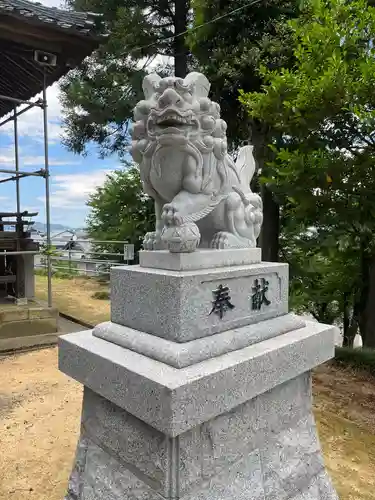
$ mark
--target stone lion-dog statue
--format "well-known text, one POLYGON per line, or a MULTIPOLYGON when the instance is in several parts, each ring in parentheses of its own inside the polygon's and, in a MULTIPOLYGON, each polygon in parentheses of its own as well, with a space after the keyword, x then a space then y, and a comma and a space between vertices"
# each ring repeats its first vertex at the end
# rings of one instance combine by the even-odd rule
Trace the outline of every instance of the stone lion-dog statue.
POLYGON ((155 203, 156 222, 155 231, 145 235, 143 246, 145 250, 168 249, 173 252, 193 252, 197 247, 218 249, 255 247, 263 219, 261 198, 250 190, 250 182, 256 170, 252 146, 245 146, 240 149, 236 163, 227 153, 226 122, 220 118, 220 106, 208 98, 210 83, 203 74, 192 72, 184 78, 170 77, 162 78, 156 74, 148 74, 143 81, 144 99, 137 104, 134 111, 134 124, 132 130, 132 156, 139 165, 141 178, 145 193, 152 197, 155 203))

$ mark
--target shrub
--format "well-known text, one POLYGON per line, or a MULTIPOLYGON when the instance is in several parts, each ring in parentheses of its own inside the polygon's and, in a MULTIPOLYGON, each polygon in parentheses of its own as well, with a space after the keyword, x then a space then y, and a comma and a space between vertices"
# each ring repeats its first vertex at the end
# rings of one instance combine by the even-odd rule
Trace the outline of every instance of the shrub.
POLYGON ((35 268, 34 270, 34 274, 40 276, 47 276, 48 274, 47 270, 42 268, 35 268))
POLYGON ((109 292, 107 291, 98 291, 94 293, 91 297, 95 299, 102 300, 109 300, 110 296, 109 292))
POLYGON ((106 275, 101 275, 97 276, 93 276, 89 279, 95 280, 94 281, 101 285, 108 285, 110 281, 110 277, 106 275))
POLYGON ((359 348, 355 349, 347 347, 336 347, 335 354, 335 363, 342 366, 353 368, 359 370, 363 370, 375 376, 375 350, 369 349, 361 349, 359 348))
POLYGON ((56 278, 65 279, 69 280, 70 279, 74 279, 72 278, 76 277, 68 272, 62 271, 58 271, 52 270, 52 276, 56 278))

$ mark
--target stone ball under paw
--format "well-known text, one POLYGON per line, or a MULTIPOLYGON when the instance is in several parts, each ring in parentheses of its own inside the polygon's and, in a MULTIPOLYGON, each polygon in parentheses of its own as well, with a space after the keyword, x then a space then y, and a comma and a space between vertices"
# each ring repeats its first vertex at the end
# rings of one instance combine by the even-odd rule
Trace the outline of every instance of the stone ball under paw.
POLYGON ((186 223, 179 226, 171 226, 165 227, 163 231, 161 236, 162 240, 167 246, 170 252, 175 253, 190 253, 195 251, 199 244, 201 236, 198 228, 196 224, 192 223, 186 223))

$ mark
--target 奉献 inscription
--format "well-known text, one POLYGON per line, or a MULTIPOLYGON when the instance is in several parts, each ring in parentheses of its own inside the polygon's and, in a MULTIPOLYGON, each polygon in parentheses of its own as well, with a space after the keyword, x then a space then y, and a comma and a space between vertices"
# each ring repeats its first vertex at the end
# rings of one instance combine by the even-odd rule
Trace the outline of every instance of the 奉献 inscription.
POLYGON ((217 289, 212 292, 214 297, 213 304, 210 314, 214 313, 219 315, 220 319, 222 319, 225 313, 228 309, 231 310, 236 307, 230 302, 231 298, 229 294, 229 287, 225 286, 220 284, 217 289))
POLYGON ((269 283, 264 277, 260 279, 255 279, 254 284, 252 288, 253 293, 251 299, 252 306, 252 310, 260 310, 263 303, 267 306, 271 304, 266 295, 268 291, 269 283))

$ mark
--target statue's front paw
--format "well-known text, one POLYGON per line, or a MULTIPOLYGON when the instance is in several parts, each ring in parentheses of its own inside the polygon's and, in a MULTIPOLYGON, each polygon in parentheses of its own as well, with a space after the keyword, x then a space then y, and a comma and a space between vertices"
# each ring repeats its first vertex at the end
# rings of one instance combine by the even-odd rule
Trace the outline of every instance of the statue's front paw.
POLYGON ((155 241, 155 237, 156 233, 154 232, 149 232, 145 234, 143 241, 143 249, 146 250, 153 250, 153 246, 155 241))
POLYGON ((216 233, 212 241, 211 242, 211 248, 218 249, 224 249, 229 248, 231 247, 229 239, 229 233, 223 232, 218 232, 220 233, 216 233))
POLYGON ((162 218, 163 221, 165 226, 179 226, 183 224, 183 218, 181 214, 179 213, 179 209, 175 204, 171 203, 169 204, 164 205, 163 209, 162 218))
POLYGON ((147 232, 145 236, 143 242, 143 249, 146 250, 161 250, 166 248, 166 246, 161 239, 161 237, 160 233, 156 232, 147 232))
POLYGON ((245 248, 255 246, 250 240, 236 236, 231 233, 222 231, 215 234, 211 242, 211 248, 217 249, 240 248, 245 248))

